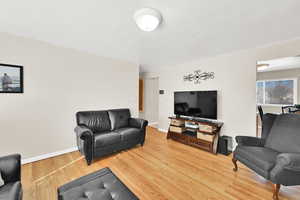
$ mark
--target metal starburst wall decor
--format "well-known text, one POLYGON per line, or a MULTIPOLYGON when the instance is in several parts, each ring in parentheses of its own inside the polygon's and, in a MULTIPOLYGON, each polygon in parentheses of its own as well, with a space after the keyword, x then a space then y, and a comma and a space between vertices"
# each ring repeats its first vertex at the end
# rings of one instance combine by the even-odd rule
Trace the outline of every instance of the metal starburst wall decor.
POLYGON ((213 79, 214 79, 214 72, 201 72, 201 70, 195 70, 193 74, 191 73, 188 74, 183 77, 183 79, 184 81, 193 82, 196 84, 200 84, 202 80, 213 79))

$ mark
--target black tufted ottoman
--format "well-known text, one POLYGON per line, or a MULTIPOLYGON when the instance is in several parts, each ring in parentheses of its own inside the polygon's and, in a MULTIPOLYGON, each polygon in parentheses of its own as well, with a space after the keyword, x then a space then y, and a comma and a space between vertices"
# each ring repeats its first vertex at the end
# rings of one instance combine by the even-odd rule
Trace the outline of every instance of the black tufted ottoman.
POLYGON ((58 188, 58 200, 138 200, 138 198, 127 188, 109 168, 103 168, 103 169, 82 177, 66 184, 58 188))

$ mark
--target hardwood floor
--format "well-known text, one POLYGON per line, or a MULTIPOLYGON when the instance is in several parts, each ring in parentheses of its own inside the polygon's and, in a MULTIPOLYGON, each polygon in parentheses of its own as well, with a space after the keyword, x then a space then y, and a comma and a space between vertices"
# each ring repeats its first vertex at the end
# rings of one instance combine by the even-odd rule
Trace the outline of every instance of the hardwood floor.
MULTIPOLYGON (((150 126, 147 130, 147 136, 146 141, 143 147, 139 146, 135 148, 101 159, 88 166, 82 156, 77 152, 70 153, 44 160, 28 164, 22 166, 22 182, 24 190, 24 200, 53 200, 57 199, 57 187, 82 176, 105 167, 110 167, 113 172, 142 200, 161 200, 165 199, 174 200, 228 200, 241 200, 272 199, 272 185, 267 181, 255 174, 239 163, 239 171, 235 173, 232 169, 233 167, 230 156, 214 155, 201 150, 166 139, 166 134, 160 132, 150 126)), ((279 196, 280 200, 293 199, 300 199, 300 187, 282 187, 279 196)))

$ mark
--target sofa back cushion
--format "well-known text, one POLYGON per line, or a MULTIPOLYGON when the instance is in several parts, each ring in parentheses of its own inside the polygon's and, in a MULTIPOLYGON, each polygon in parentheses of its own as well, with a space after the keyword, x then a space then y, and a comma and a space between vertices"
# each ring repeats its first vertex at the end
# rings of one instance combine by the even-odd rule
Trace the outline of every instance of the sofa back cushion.
POLYGON ((129 120, 131 116, 130 113, 129 109, 113 109, 108 111, 110 120, 111 122, 111 130, 115 130, 121 128, 130 126, 129 125, 129 120))
POLYGON ((270 148, 279 152, 290 153, 300 153, 300 115, 296 114, 283 114, 277 116, 270 131, 269 135, 266 141, 265 147, 266 147, 270 148))
POLYGON ((111 130, 110 120, 109 119, 108 112, 106 111, 82 111, 84 112, 79 112, 76 114, 77 122, 78 125, 82 125, 86 126, 94 132, 98 132, 109 131, 111 130))

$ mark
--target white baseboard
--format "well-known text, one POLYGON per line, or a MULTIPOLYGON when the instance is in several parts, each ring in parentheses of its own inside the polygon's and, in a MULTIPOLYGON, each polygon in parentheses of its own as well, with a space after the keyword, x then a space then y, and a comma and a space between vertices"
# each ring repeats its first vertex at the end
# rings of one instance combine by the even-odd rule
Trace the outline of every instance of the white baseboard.
POLYGON ((159 131, 167 133, 168 131, 169 130, 158 128, 159 131))
POLYGON ((147 124, 149 125, 148 126, 156 127, 158 124, 158 122, 151 122, 147 124))
POLYGON ((41 160, 53 157, 67 153, 74 152, 72 151, 77 151, 78 149, 77 147, 73 147, 71 148, 59 151, 46 154, 44 154, 37 156, 29 158, 23 159, 21 161, 22 164, 25 164, 41 160))

